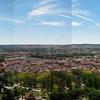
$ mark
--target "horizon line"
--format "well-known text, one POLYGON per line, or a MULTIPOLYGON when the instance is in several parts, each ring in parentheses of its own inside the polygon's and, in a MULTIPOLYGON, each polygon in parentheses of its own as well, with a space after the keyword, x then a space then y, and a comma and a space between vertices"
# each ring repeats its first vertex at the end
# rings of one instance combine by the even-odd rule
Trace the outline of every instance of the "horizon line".
POLYGON ((32 46, 37 46, 35 45, 40 46, 38 45, 42 46, 46 46, 45 45, 49 46, 53 46, 58 45, 59 46, 60 45, 64 46, 62 45, 100 45, 100 43, 74 43, 70 44, 0 44, 0 46, 5 45, 5 46, 8 45, 6 46, 15 45, 20 45, 18 46, 22 45, 25 46, 23 45, 29 46, 34 45, 32 46))

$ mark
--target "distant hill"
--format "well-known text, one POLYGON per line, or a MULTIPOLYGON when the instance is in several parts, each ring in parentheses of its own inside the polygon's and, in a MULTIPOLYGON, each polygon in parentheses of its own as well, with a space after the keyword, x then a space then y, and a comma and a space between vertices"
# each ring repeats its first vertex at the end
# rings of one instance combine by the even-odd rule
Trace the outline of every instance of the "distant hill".
POLYGON ((74 44, 73 43, 72 48, 100 48, 100 44, 74 44))
POLYGON ((37 52, 36 51, 46 52, 50 52, 51 51, 59 53, 60 52, 64 52, 64 53, 73 51, 74 52, 89 52, 87 53, 94 51, 99 53, 100 51, 100 44, 73 44, 71 45, 0 45, 0 52, 13 52, 14 51, 15 52, 20 51, 24 51, 35 52, 33 51, 37 52))
POLYGON ((57 50, 55 49, 59 49, 63 50, 61 49, 66 50, 68 49, 72 46, 70 45, 0 45, 0 52, 6 52, 19 51, 32 51, 36 50, 34 51, 38 50, 42 49, 41 50, 45 49, 49 50, 53 49, 57 50))

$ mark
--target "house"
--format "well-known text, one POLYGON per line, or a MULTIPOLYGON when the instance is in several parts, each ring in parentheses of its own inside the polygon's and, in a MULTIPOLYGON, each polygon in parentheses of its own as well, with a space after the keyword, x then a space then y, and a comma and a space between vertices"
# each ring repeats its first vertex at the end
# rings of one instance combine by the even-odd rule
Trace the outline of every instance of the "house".
POLYGON ((25 100, 36 100, 34 96, 33 97, 32 93, 28 93, 25 97, 25 100))

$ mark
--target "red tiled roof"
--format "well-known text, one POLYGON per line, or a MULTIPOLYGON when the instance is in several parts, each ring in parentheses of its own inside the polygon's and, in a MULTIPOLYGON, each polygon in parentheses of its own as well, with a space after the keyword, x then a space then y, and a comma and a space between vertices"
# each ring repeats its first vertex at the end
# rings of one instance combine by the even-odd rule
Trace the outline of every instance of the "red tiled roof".
POLYGON ((5 66, 1 63, 0 62, 0 67, 4 67, 5 66))

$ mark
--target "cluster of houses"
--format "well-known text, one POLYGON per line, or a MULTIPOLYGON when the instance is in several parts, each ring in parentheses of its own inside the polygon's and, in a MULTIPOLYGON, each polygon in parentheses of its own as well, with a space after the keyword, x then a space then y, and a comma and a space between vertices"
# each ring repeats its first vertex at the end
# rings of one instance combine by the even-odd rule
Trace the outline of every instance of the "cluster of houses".
POLYGON ((24 72, 29 73, 33 72, 40 73, 47 71, 53 70, 56 71, 65 71, 65 70, 73 68, 76 69, 76 68, 87 69, 97 72, 98 70, 100 73, 100 57, 94 56, 95 57, 87 56, 83 56, 79 57, 70 57, 62 59, 49 59, 35 58, 31 58, 19 57, 15 59, 12 59, 10 58, 6 60, 4 61, 6 62, 0 63, 0 71, 4 70, 4 69, 8 71, 10 70, 14 70, 18 72, 24 72))
MULTIPOLYGON (((20 72, 31 73, 33 72, 38 73, 42 73, 42 72, 54 70, 55 71, 65 71, 69 69, 76 69, 78 68, 83 70, 87 69, 85 70, 90 70, 94 72, 100 72, 100 57, 98 56, 87 56, 71 57, 66 57, 62 59, 50 59, 34 58, 29 58, 28 56, 28 58, 25 56, 17 57, 15 56, 11 57, 13 56, 9 57, 8 59, 5 59, 5 62, 1 62, 0 65, 0 73, 1 73, 6 70, 7 71, 11 71, 13 70, 20 73, 20 72)), ((26 94, 24 99, 21 98, 20 100, 44 100, 40 97, 34 97, 31 92, 27 94, 26 94)))

